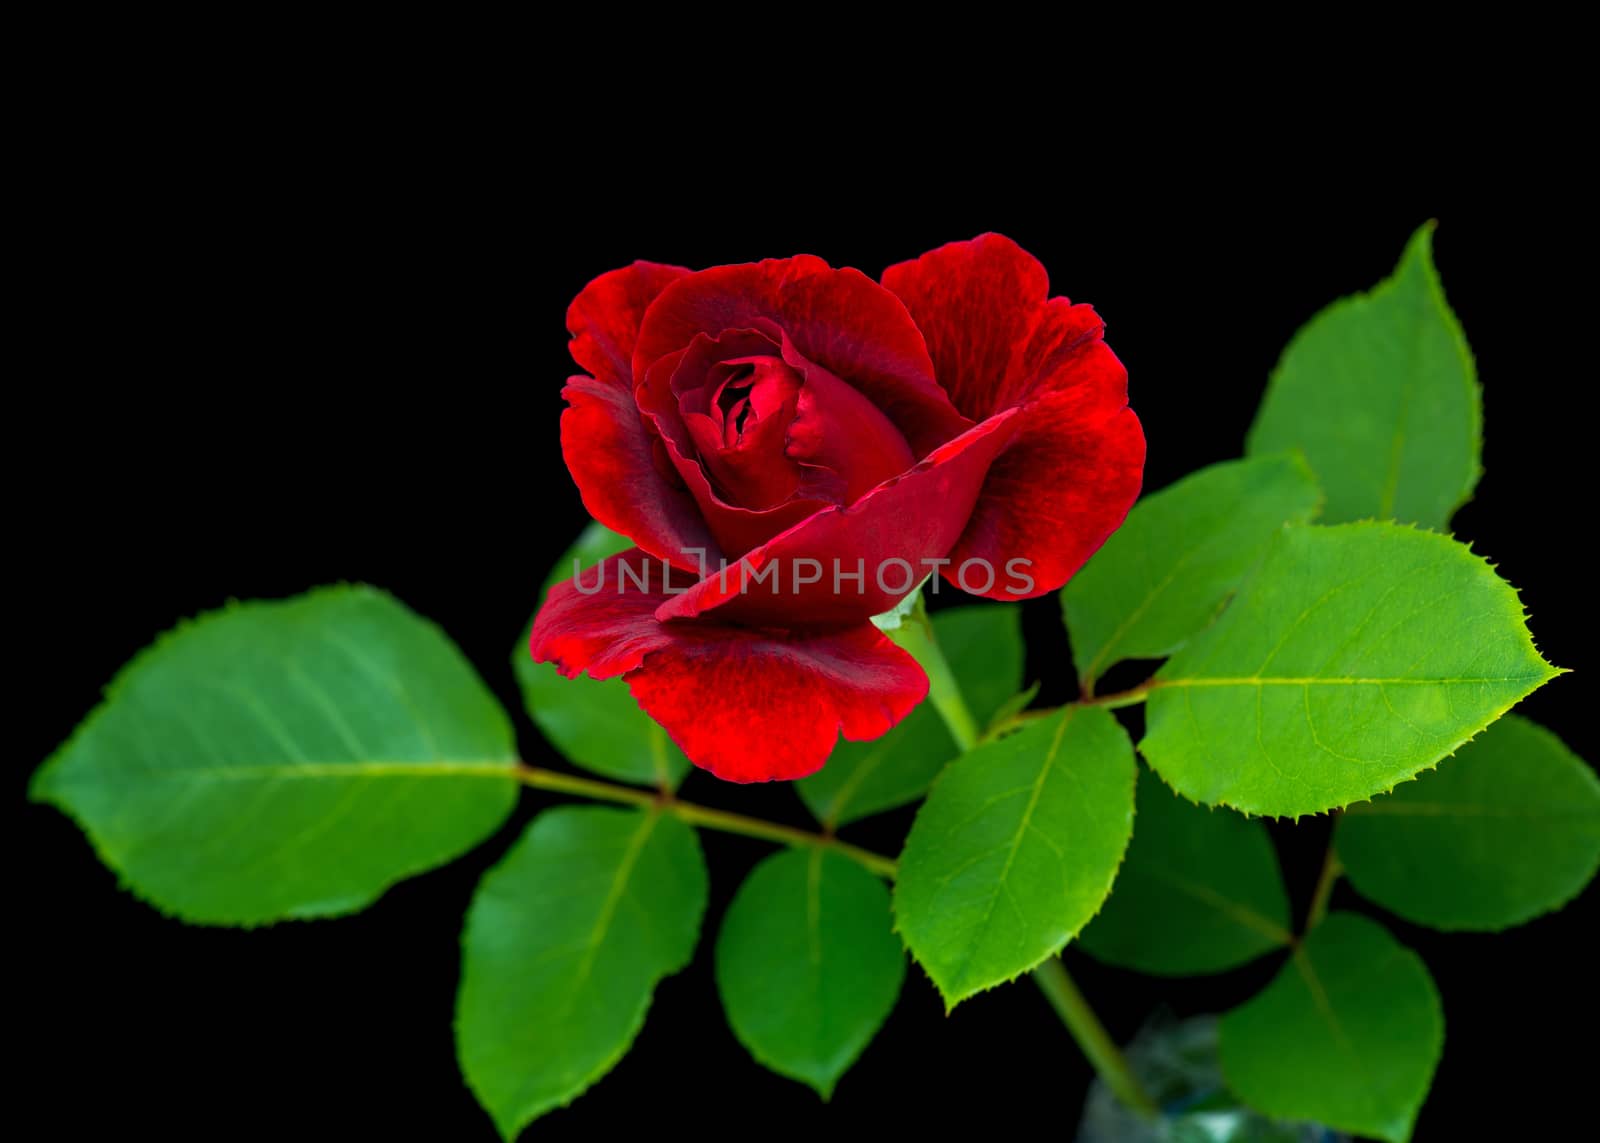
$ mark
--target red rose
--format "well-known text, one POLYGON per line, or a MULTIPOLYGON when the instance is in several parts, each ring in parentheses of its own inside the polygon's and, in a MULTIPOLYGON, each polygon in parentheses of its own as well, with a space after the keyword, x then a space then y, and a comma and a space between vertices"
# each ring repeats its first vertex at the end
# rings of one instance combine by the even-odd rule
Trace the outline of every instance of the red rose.
POLYGON ((1125 369, 1102 340, 1102 323, 1092 308, 1049 296, 1044 268, 1011 240, 994 234, 946 246, 886 271, 881 284, 808 255, 699 271, 639 262, 591 281, 567 311, 572 355, 590 374, 569 379, 561 431, 564 457, 591 515, 639 545, 551 592, 532 629, 531 652, 568 675, 625 676, 638 702, 698 765, 734 781, 799 778, 820 768, 840 734, 858 741, 882 735, 924 698, 928 683, 919 665, 870 624, 934 568, 959 587, 1000 600, 1035 596, 1059 588, 1120 524, 1139 491, 1144 454, 1142 428, 1127 402, 1125 369))

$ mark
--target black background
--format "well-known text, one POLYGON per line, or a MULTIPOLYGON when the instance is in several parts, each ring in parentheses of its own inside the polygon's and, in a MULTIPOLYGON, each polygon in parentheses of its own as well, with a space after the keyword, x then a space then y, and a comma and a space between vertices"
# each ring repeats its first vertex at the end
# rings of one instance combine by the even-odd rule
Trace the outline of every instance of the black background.
MULTIPOLYGON (((20 597, 21 740, 13 797, 130 655, 177 619, 237 597, 280 596, 333 580, 372 581, 445 626, 517 718, 523 754, 540 765, 557 761, 521 713, 508 660, 549 562, 585 522, 557 445, 567 301, 595 274, 639 257, 698 266, 806 251, 871 272, 947 240, 999 229, 1043 259, 1057 291, 1097 305, 1126 364, 1149 442, 1147 490, 1238 452, 1266 376, 1290 334, 1325 303, 1386 275, 1415 225, 1438 216, 1437 260, 1485 384, 1487 474, 1456 528, 1520 588, 1542 651, 1579 674, 1555 681, 1521 708, 1595 758, 1581 635, 1592 577, 1575 545, 1593 526, 1587 416, 1562 405, 1586 357, 1568 296, 1520 209, 1464 202, 1446 185, 1401 191, 1385 176, 1335 198, 1304 192, 1314 179, 1227 185, 1197 171, 1111 172, 1080 180, 996 164, 964 181, 944 170, 705 162, 672 175, 604 153, 531 173, 470 148, 434 155, 370 149, 360 131, 329 130, 299 142, 150 151, 108 169, 117 193, 83 198, 39 289, 65 313, 31 412, 13 423, 16 448, 33 456, 13 491, 37 584, 20 597)), ((454 1066, 451 1028, 459 923, 476 881, 549 797, 529 794, 505 829, 462 862, 400 885, 358 917, 240 932, 169 922, 118 889, 75 828, 51 808, 27 806, 13 920, 32 966, 12 979, 37 1019, 23 1040, 25 1093, 80 1138, 154 1129, 167 1138, 213 1138, 242 1126, 305 1137, 492 1138, 454 1066)), ((551 1140, 673 1119, 714 1135, 884 1125, 905 1132, 950 1126, 952 1112, 995 1114, 1069 1138, 1090 1071, 1027 981, 966 1002, 949 1018, 915 966, 893 1017, 827 1105, 751 1062, 724 1027, 707 955, 722 908, 766 845, 707 833, 713 900, 694 967, 663 984, 634 1050, 591 1092, 535 1129, 551 1140)), ((1517 1125, 1581 1121, 1592 1100, 1592 900, 1502 935, 1441 935, 1384 918, 1429 963, 1445 1000, 1448 1044, 1417 1137, 1527 1137, 1517 1125)), ((1120 1039, 1163 1002, 1183 1013, 1226 1009, 1271 977, 1270 959, 1215 979, 1167 982, 1109 969, 1069 952, 1071 967, 1120 1039)), ((695 772, 684 796, 803 825, 799 801, 786 787, 734 788, 695 772)), ((1068 660, 1050 599, 1029 612, 1030 672, 1062 698, 1068 660)), ((1304 909, 1326 837, 1326 820, 1277 829, 1298 914, 1304 909)), ((893 852, 911 818, 902 811, 847 830, 861 845, 893 852)), ((1334 905, 1371 910, 1341 885, 1334 905)))

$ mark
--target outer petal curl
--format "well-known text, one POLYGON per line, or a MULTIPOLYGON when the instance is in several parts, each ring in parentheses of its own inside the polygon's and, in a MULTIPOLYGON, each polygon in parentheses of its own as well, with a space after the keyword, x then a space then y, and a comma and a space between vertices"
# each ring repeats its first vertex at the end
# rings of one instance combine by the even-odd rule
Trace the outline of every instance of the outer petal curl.
POLYGON ((724 779, 743 782, 796 779, 817 771, 827 759, 841 731, 850 740, 868 740, 886 733, 926 695, 928 682, 919 665, 868 623, 824 633, 793 635, 735 627, 705 621, 661 623, 653 617, 658 606, 690 581, 634 549, 608 559, 584 576, 582 593, 572 580, 553 588, 533 627, 529 648, 536 661, 553 661, 568 678, 585 671, 595 678, 624 676, 641 707, 665 729, 693 762, 724 779), (646 575, 649 591, 634 586, 646 575), (625 582, 618 577, 625 567, 631 575, 625 582))
POLYGON ((587 284, 567 309, 567 327, 573 338, 568 347, 575 361, 597 379, 629 387, 633 384, 631 363, 640 325, 646 308, 668 284, 691 273, 686 268, 637 260, 628 266, 602 274, 587 284))
MULTIPOLYGON (((982 419, 1015 407, 1022 411, 1013 443, 995 463, 963 535, 952 550, 953 568, 975 557, 999 566, 1015 558, 1028 559, 1036 596, 1060 588, 1122 522, 1137 497, 1142 480, 1145 445, 1141 426, 1127 404, 1127 372, 1102 340, 1103 324, 1091 308, 1048 296, 1048 279, 1040 263, 1009 239, 991 233, 968 242, 953 243, 885 271, 883 283, 906 303, 924 336, 941 383, 964 415, 982 419)), ((989 597, 1012 600, 1018 596, 997 585, 989 597)))

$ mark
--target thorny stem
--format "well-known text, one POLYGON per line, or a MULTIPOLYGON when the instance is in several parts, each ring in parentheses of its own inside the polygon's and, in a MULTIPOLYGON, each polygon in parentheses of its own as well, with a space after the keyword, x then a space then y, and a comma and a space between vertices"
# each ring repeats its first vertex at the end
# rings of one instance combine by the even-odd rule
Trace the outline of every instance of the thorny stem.
POLYGON ((1059 957, 1052 957, 1032 971, 1032 976, 1107 1087, 1126 1105, 1136 1111, 1152 1116, 1158 1114, 1158 1108, 1129 1067, 1126 1060, 1068 973, 1059 957))
MULTIPOLYGON (((1157 1106, 1143 1088, 1117 1046, 1067 972, 1059 957, 1051 957, 1031 973, 1085 1056, 1107 1087, 1126 1105, 1141 1113, 1156 1114, 1157 1106)), ((901 627, 889 633, 892 640, 916 658, 930 680, 929 698, 961 752, 970 751, 980 740, 979 727, 935 638, 920 599, 901 627)))
POLYGON ((689 824, 793 846, 819 846, 832 849, 857 862, 875 874, 888 878, 895 876, 896 864, 893 859, 863 849, 829 836, 679 800, 669 793, 656 793, 520 764, 515 775, 521 783, 530 787, 595 799, 647 807, 657 807, 689 824))

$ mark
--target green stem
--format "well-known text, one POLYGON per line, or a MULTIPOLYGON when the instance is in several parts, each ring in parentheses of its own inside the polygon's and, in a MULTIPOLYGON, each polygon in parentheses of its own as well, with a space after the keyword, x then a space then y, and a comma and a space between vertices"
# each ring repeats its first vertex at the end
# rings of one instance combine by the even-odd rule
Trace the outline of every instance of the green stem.
POLYGON ((897 871, 896 862, 891 858, 862 849, 833 837, 674 799, 665 802, 665 808, 687 823, 717 830, 794 846, 820 846, 832 849, 857 862, 873 873, 892 879, 897 871))
POLYGON ((913 609, 898 628, 888 633, 889 637, 918 661, 929 679, 929 699, 941 717, 957 747, 963 752, 971 750, 980 739, 980 728, 966 703, 949 665, 936 641, 920 595, 913 609))
MULTIPOLYGON (((1120 1100, 1135 1111, 1154 1115, 1158 1110, 1132 1072, 1122 1054, 1072 980, 1058 957, 1052 957, 1031 972, 1097 1074, 1120 1100)), ((900 627, 888 633, 893 640, 919 661, 930 681, 929 697, 958 747, 964 752, 972 749, 980 739, 979 727, 936 640, 920 598, 900 627)))
POLYGON ((880 876, 892 879, 897 869, 894 860, 841 841, 831 836, 678 800, 669 793, 656 793, 521 764, 516 771, 518 781, 530 787, 594 799, 645 807, 656 806, 689 824, 792 846, 819 846, 832 849, 880 876))
POLYGON ((1333 889, 1344 870, 1336 851, 1330 842, 1322 869, 1314 891, 1304 930, 1308 933, 1323 921, 1327 913, 1333 889))
POLYGON ((1133 1073, 1124 1057, 1068 973, 1059 957, 1051 957, 1032 971, 1032 977, 1049 1001, 1097 1073, 1116 1097, 1133 1110, 1153 1116, 1159 1113, 1156 1105, 1133 1073))
POLYGON ((661 799, 659 795, 646 790, 637 789, 536 767, 519 764, 515 775, 521 783, 529 787, 599 800, 617 802, 647 807, 654 805, 661 799))
POLYGON ((1092 705, 1115 709, 1132 705, 1145 701, 1150 691, 1160 685, 1156 679, 1149 679, 1142 683, 1126 690, 1098 697, 1085 697, 1078 701, 1083 705, 1092 705))

